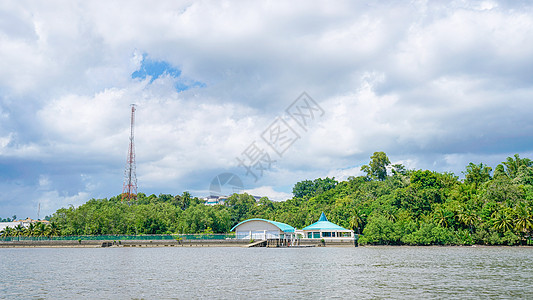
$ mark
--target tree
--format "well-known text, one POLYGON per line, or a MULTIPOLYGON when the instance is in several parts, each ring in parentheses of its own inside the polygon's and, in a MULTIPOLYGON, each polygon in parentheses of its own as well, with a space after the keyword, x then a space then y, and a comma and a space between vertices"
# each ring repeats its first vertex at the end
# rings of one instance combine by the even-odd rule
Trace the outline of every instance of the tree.
POLYGON ((530 167, 533 165, 533 161, 527 158, 523 158, 523 159, 519 157, 519 154, 515 154, 514 157, 507 157, 506 161, 502 163, 506 168, 506 172, 509 177, 511 178, 515 178, 518 174, 518 172, 521 166, 530 167))
POLYGON ((434 172, 427 170, 421 171, 423 170, 418 170, 411 173, 411 175, 410 180, 411 184, 418 188, 426 189, 429 188, 441 188, 442 184, 442 183, 439 179, 439 177, 436 172, 434 172))
POLYGON ((523 188, 515 183, 510 179, 506 176, 496 177, 485 185, 485 192, 483 196, 487 201, 504 202, 510 204, 524 198, 525 194, 523 188))
POLYGON ((34 223, 30 223, 28 227, 26 228, 25 228, 23 236, 24 235, 29 237, 34 236, 35 232, 36 226, 34 223))
POLYGON ((517 175, 514 179, 514 181, 520 184, 527 185, 533 185, 533 167, 529 167, 524 165, 521 165, 518 170, 517 175))
POLYGON ((360 234, 360 230, 363 224, 363 222, 361 218, 357 212, 354 212, 350 219, 349 224, 350 228, 360 234))
POLYGON ((241 221, 247 218, 250 210, 257 204, 254 197, 246 193, 242 194, 234 194, 228 198, 226 202, 225 201, 226 206, 230 207, 232 211, 232 220, 234 224, 236 224, 241 221))
POLYGON ((176 205, 183 210, 187 209, 191 204, 191 200, 192 200, 191 194, 187 191, 184 191, 181 196, 177 195, 174 197, 174 201, 175 205, 176 205))
POLYGON ((369 218, 369 220, 363 231, 363 236, 360 240, 361 244, 383 244, 387 245, 392 244, 399 244, 399 236, 395 235, 394 222, 390 220, 383 215, 375 213, 369 218))
POLYGON ((333 176, 333 178, 326 177, 325 179, 319 178, 315 179, 313 182, 315 186, 316 194, 319 194, 335 188, 338 183, 333 176))
POLYGON ((44 223, 40 222, 36 223, 33 236, 37 237, 41 237, 45 236, 46 232, 46 225, 44 223))
POLYGON ((468 228, 471 234, 473 231, 474 226, 479 219, 478 218, 474 213, 473 211, 464 206, 461 206, 458 211, 457 214, 457 219, 460 224, 468 228))
POLYGON ((407 173, 407 171, 404 165, 402 164, 396 164, 392 165, 392 173, 397 176, 398 175, 406 175, 407 173))
POLYGON ((468 166, 466 168, 466 172, 462 172, 465 174, 465 183, 471 183, 475 185, 476 187, 480 184, 485 182, 491 179, 491 177, 490 173, 492 172, 492 168, 488 166, 483 164, 484 163, 476 164, 470 162, 468 166))
POLYGON ((46 235, 50 237, 57 236, 61 235, 60 234, 60 229, 56 222, 51 222, 47 227, 46 231, 46 235))
POLYGON ((492 216, 493 228, 494 229, 502 233, 504 233, 513 229, 513 221, 511 217, 511 212, 508 208, 503 210, 501 209, 499 210, 494 212, 492 216))
POLYGON ((438 209, 434 211, 433 217, 436 224, 442 227, 447 228, 449 225, 449 221, 453 215, 448 211, 444 209, 441 207, 438 208, 438 209))
POLYGON ((387 177, 387 168, 391 163, 388 157, 384 152, 376 152, 370 157, 371 159, 368 165, 363 165, 361 168, 362 171, 366 173, 368 178, 374 179, 382 181, 387 177))
POLYGON ((334 188, 338 183, 333 176, 333 178, 326 177, 326 179, 318 178, 313 181, 309 180, 302 181, 295 184, 293 188, 293 195, 298 198, 311 197, 329 190, 334 188))
POLYGON ((532 231, 533 231, 533 216, 523 203, 515 208, 514 214, 515 218, 515 229, 517 232, 526 236, 532 231))
MULTIPOLYGON (((380 180, 372 169, 373 162, 386 161, 380 166, 387 166, 387 161, 376 152, 367 168, 368 176, 351 177, 346 181, 338 182, 333 178, 320 178, 298 182, 293 189, 295 197, 281 202, 273 202, 264 197, 257 202, 250 194, 232 195, 224 205, 206 206, 197 198, 193 198, 187 193, 173 197, 169 195, 147 196, 139 192, 137 201, 128 204, 120 202, 120 197, 107 199, 92 199, 78 207, 61 208, 52 216, 50 225, 46 226, 45 235, 171 233, 227 232, 238 222, 250 218, 262 218, 286 223, 298 228, 302 228, 314 222, 321 212, 325 211, 334 223, 362 234, 360 244, 399 244, 422 245, 449 244, 489 244, 493 245, 531 243, 533 232, 533 166, 529 166, 528 160, 514 157, 495 168, 493 178, 488 165, 470 163, 465 169, 465 180, 461 181, 452 173, 443 173, 426 170, 406 170, 402 165, 391 166, 394 176, 387 176, 385 167, 385 180, 380 180), (512 179, 506 170, 513 170, 517 161, 519 166, 512 179)), ((14 236, 24 233, 24 228, 20 225, 18 230, 3 230, 2 236, 14 236)), ((40 228, 33 228, 34 236, 42 235, 40 228)))
POLYGON ((14 232, 14 236, 19 237, 24 235, 25 229, 21 224, 19 224, 15 227, 14 232))
POLYGON ((496 179, 507 178, 508 176, 506 172, 505 173, 505 169, 504 165, 500 164, 499 163, 495 169, 494 174, 494 178, 496 179))
POLYGON ((298 182, 294 185, 293 190, 292 192, 295 198, 302 198, 309 195, 313 195, 315 192, 315 186, 312 180, 305 180, 303 181, 298 182))
POLYGON ((0 236, 5 237, 10 237, 15 236, 15 230, 11 227, 6 227, 5 229, 0 232, 0 236))

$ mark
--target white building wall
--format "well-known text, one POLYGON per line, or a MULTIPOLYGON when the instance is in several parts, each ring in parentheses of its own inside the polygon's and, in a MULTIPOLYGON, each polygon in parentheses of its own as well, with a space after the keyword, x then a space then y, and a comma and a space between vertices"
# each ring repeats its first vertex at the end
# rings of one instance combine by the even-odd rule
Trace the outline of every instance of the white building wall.
POLYGON ((14 228, 19 225, 22 225, 24 227, 28 227, 29 225, 29 223, 20 222, 20 221, 18 222, 0 222, 0 231, 1 231, 8 227, 14 228))
POLYGON ((249 239, 260 240, 272 238, 279 238, 282 232, 278 227, 268 222, 257 220, 246 222, 240 225, 235 228, 236 236, 237 239, 249 239))
POLYGON ((271 239, 275 239, 280 238, 280 232, 278 231, 268 231, 264 230, 262 231, 237 231, 236 234, 236 238, 239 239, 251 239, 258 240, 271 239))

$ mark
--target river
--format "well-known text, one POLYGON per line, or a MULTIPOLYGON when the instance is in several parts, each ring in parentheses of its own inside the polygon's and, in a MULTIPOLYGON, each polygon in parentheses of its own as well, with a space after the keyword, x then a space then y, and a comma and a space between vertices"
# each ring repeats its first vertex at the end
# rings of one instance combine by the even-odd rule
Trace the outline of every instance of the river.
POLYGON ((164 247, 156 248, 0 248, 0 299, 26 299, 30 298, 59 299, 136 299, 181 299, 202 298, 231 299, 266 298, 273 299, 374 298, 416 298, 420 299, 437 298, 533 298, 533 247, 407 247, 311 248, 185 248, 164 247))

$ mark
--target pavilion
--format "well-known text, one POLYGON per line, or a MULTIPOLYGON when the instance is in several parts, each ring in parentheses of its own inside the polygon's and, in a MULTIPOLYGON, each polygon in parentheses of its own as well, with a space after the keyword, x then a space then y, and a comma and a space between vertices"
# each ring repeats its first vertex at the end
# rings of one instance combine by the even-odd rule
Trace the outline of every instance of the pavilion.
POLYGON ((328 220, 323 212, 322 213, 318 221, 302 229, 300 232, 304 232, 303 233, 304 238, 313 239, 334 239, 336 240, 345 238, 354 239, 354 231, 342 227, 329 221, 328 220))
POLYGON ((234 226, 230 231, 235 231, 237 239, 263 240, 272 239, 289 239, 294 237, 295 233, 295 228, 287 224, 279 222, 263 219, 254 218, 243 221, 234 226))

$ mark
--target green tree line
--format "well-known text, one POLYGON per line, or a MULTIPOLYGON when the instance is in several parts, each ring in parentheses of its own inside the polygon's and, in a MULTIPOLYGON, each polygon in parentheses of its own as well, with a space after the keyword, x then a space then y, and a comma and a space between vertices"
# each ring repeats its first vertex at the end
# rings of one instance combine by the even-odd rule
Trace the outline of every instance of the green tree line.
POLYGON ((165 194, 148 196, 141 193, 130 203, 122 202, 120 195, 109 199, 93 199, 78 207, 61 208, 54 213, 50 220, 58 227, 60 235, 139 234, 189 233, 226 233, 240 221, 251 218, 263 218, 283 222, 298 228, 302 228, 317 221, 323 210, 330 221, 353 230, 360 235, 359 244, 390 245, 514 245, 531 243, 533 232, 533 161, 518 155, 508 158, 494 169, 482 163, 470 163, 465 168, 462 181, 453 173, 424 170, 409 170, 400 164, 392 165, 385 152, 375 152, 370 158, 369 164, 361 167, 366 176, 350 177, 341 183, 332 178, 321 178, 299 182, 294 185, 292 198, 281 202, 272 201, 265 197, 257 201, 253 196, 246 194, 233 194, 223 205, 205 206, 202 201, 186 192, 175 196, 165 194))
POLYGON ((7 227, 0 231, 0 236, 7 237, 46 237, 61 236, 61 231, 57 223, 51 222, 53 223, 46 224, 42 222, 37 222, 35 223, 31 223, 26 227, 19 224, 15 227, 7 227))

